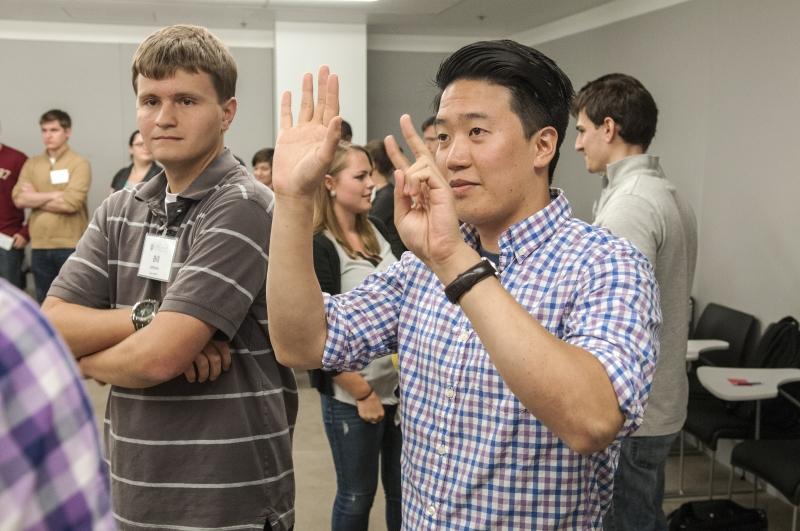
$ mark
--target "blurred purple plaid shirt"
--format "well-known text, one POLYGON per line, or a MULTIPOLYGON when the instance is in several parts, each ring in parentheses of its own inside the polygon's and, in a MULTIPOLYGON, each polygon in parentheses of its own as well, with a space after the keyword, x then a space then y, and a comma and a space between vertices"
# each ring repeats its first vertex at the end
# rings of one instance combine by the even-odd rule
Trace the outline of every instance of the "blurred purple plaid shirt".
POLYGON ((69 350, 41 313, 34 301, 0 278, 0 529, 19 530, 67 529, 72 530, 111 530, 115 528, 110 511, 107 467, 102 459, 97 430, 91 406, 69 350))

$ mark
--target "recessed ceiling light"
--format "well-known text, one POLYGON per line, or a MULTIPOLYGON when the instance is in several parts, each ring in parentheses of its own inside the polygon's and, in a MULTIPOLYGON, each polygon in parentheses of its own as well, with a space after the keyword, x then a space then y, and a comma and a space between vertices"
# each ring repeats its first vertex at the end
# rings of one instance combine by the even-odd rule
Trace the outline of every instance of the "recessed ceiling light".
POLYGON ((317 4, 321 3, 328 4, 359 3, 367 3, 376 2, 380 0, 272 0, 268 3, 271 5, 286 5, 309 4, 317 4))

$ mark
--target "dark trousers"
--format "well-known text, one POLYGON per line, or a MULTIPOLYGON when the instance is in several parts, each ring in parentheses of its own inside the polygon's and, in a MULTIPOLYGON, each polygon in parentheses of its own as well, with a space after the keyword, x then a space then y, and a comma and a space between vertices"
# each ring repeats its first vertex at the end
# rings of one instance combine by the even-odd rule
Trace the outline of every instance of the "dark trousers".
POLYGON ((321 394, 322 410, 326 433, 330 443, 337 476, 337 491, 332 514, 332 531, 368 531, 369 515, 377 488, 379 471, 384 490, 386 502, 386 521, 388 531, 399 531, 401 527, 401 483, 400 460, 402 441, 400 427, 395 424, 396 406, 384 406, 385 416, 381 422, 374 424, 363 421, 359 416, 356 407, 321 394))
POLYGON ((74 249, 61 248, 63 249, 33 249, 31 256, 31 268, 34 276, 37 300, 41 303, 46 296, 50 286, 57 276, 61 268, 68 258, 74 251, 74 249))
POLYGON ((629 437, 623 440, 618 466, 614 480, 612 505, 605 517, 604 524, 604 531, 667 531, 666 519, 662 507, 664 494, 665 464, 670 448, 678 433, 663 436, 629 437))
POLYGON ((19 289, 24 289, 24 281, 22 271, 22 267, 24 256, 24 249, 12 249, 10 250, 0 249, 0 277, 4 278, 19 289))

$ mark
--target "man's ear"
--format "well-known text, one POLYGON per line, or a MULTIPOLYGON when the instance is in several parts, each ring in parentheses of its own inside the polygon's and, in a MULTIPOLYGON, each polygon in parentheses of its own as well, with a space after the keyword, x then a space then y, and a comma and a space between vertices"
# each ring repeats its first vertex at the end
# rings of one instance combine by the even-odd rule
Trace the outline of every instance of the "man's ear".
POLYGON ((612 117, 605 117, 601 125, 603 136, 607 143, 613 142, 618 135, 619 126, 612 117))
POLYGON ((238 106, 238 102, 235 97, 232 97, 222 104, 223 116, 222 131, 227 131, 229 128, 235 116, 238 106))
POLYGON ((531 139, 531 147, 535 147, 534 162, 534 168, 537 173, 543 171, 546 175, 548 171, 549 165, 556 152, 558 140, 558 133, 555 128, 551 126, 547 126, 537 131, 531 139))

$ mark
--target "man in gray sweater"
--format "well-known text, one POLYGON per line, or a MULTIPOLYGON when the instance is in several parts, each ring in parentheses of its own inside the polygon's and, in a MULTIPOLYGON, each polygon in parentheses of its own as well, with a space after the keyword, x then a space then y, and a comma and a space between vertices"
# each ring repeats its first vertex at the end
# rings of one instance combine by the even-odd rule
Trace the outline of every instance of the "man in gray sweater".
POLYGON ((615 235, 630 240, 652 263, 660 289, 663 323, 660 333, 661 347, 643 424, 634 434, 623 442, 619 465, 614 478, 613 505, 605 517, 605 530, 667 530, 662 506, 664 486, 664 468, 669 449, 684 424, 688 394, 685 360, 688 331, 688 307, 697 254, 697 233, 695 216, 690 206, 666 178, 657 157, 646 153, 656 129, 658 111, 652 96, 638 80, 625 74, 608 74, 588 83, 580 90, 573 103, 572 113, 577 119, 576 150, 583 153, 588 172, 603 175, 603 188, 594 210, 595 224, 606 228, 615 235))

